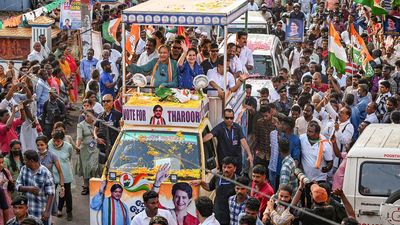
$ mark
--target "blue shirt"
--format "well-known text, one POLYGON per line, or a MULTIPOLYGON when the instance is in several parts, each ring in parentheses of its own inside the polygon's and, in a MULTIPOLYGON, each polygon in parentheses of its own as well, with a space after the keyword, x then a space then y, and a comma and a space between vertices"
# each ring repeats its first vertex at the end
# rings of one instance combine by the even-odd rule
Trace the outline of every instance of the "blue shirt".
POLYGON ((368 96, 365 96, 359 99, 359 103, 355 106, 358 108, 360 115, 360 120, 363 121, 366 117, 366 108, 369 102, 369 100, 368 96))
POLYGON ((115 96, 114 87, 108 88, 105 86, 107 82, 110 83, 114 82, 112 77, 111 74, 104 71, 103 71, 100 78, 100 88, 101 96, 103 96, 107 94, 111 94, 114 98, 115 96))
POLYGON ((49 93, 50 87, 47 82, 40 78, 39 78, 38 82, 36 86, 36 90, 35 92, 37 99, 38 108, 37 112, 37 116, 41 115, 43 111, 43 107, 45 102, 49 99, 49 93))
POLYGON ((80 75, 83 80, 87 82, 88 81, 91 79, 91 74, 93 69, 95 69, 98 62, 99 61, 95 58, 91 59, 93 60, 88 60, 87 58, 85 59, 83 59, 80 64, 80 75))
MULTIPOLYGON (((299 137, 293 133, 286 137, 285 133, 282 132, 280 135, 281 135, 281 140, 286 140, 289 142, 290 152, 291 157, 295 160, 300 161, 301 153, 301 145, 299 137)), ((281 154, 279 154, 277 170, 278 175, 281 171, 282 163, 283 158, 282 160, 281 154)))
POLYGON ((351 110, 352 110, 350 121, 354 128, 354 131, 353 138, 358 137, 358 129, 360 122, 361 124, 360 116, 360 112, 356 106, 351 106, 351 110))
POLYGON ((179 88, 191 89, 193 86, 193 80, 197 75, 204 74, 202 67, 196 62, 195 61, 194 67, 192 70, 188 62, 186 61, 183 65, 178 67, 179 69, 180 74, 179 75, 179 88))

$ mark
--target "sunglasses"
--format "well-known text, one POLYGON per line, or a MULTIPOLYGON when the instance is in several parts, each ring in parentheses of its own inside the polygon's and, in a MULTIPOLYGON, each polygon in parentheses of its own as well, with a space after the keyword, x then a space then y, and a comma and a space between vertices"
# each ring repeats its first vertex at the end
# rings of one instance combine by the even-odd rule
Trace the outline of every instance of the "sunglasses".
POLYGON ((102 100, 102 103, 105 103, 112 102, 112 100, 102 100))
POLYGON ((235 118, 233 117, 225 117, 225 120, 233 120, 235 118))

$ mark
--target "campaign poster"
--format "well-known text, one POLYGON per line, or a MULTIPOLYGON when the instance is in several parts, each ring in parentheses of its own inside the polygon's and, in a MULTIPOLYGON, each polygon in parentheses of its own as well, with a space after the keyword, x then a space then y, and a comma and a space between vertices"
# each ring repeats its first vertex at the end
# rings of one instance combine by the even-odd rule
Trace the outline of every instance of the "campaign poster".
POLYGON ((77 30, 81 28, 81 0, 66 0, 61 6, 60 27, 60 29, 65 30, 77 30))
POLYGON ((80 32, 82 47, 82 52, 84 57, 86 57, 86 54, 89 48, 91 48, 92 44, 92 39, 91 35, 92 29, 91 23, 92 25, 92 8, 93 8, 90 0, 81 0, 81 19, 82 23, 80 32))
POLYGON ((387 16, 385 20, 384 21, 383 28, 384 26, 384 34, 386 35, 399 36, 400 34, 400 18, 392 16, 387 16))
POLYGON ((304 21, 299 19, 288 19, 288 22, 286 26, 286 34, 285 41, 288 42, 303 42, 304 32, 304 21))

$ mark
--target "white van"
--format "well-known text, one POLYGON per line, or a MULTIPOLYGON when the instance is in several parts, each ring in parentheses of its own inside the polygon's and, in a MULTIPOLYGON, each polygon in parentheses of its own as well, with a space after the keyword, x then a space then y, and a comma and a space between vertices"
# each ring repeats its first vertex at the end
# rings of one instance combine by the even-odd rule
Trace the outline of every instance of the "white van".
MULTIPOLYGON (((270 32, 269 28, 268 23, 269 18, 272 18, 271 14, 268 11, 265 16, 263 15, 261 11, 248 11, 247 30, 248 33, 269 34, 270 32)), ((245 14, 244 14, 238 18, 228 25, 228 33, 235 33, 239 31, 244 31, 245 29, 245 14)))
POLYGON ((347 157, 347 161, 344 179, 343 190, 353 207, 358 221, 360 225, 396 224, 400 224, 400 125, 394 124, 371 124, 365 129, 349 152, 347 157))
MULTIPOLYGON (((247 47, 251 49, 253 53, 254 65, 253 70, 249 71, 250 77, 245 83, 253 85, 252 92, 253 90, 252 96, 259 96, 258 89, 259 91, 262 87, 266 87, 270 89, 270 93, 274 91, 269 77, 277 76, 280 69, 284 67, 289 68, 287 57, 283 53, 283 48, 279 39, 279 38, 274 35, 260 34, 248 33, 247 43, 247 47)), ((236 34, 228 34, 228 43, 236 43, 236 34)), ((224 48, 220 48, 221 51, 224 48)))

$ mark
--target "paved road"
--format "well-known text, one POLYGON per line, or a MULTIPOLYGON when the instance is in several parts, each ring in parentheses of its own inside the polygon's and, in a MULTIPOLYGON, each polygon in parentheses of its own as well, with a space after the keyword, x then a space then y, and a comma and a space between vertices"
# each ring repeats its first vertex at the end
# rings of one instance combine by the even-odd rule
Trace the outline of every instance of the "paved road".
MULTIPOLYGON (((66 218, 65 206, 63 211, 64 215, 62 218, 53 217, 54 225, 89 225, 90 220, 89 217, 89 195, 83 196, 80 194, 82 190, 82 178, 75 176, 75 186, 72 191, 73 199, 73 221, 67 221, 66 218)), ((69 118, 71 122, 72 126, 67 126, 67 134, 71 135, 75 141, 76 139, 76 127, 78 119, 79 111, 69 111, 69 118)), ((74 154, 73 159, 73 163, 75 163, 78 155, 74 154)))

